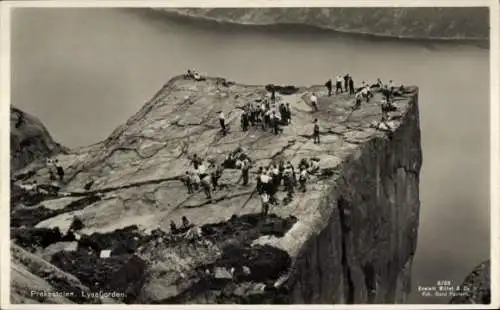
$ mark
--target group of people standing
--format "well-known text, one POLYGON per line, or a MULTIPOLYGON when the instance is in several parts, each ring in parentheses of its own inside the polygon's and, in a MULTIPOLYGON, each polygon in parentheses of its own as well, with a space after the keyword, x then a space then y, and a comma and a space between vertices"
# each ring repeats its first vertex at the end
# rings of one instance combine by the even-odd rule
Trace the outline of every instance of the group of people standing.
MULTIPOLYGON (((345 76, 339 75, 338 74, 336 78, 335 89, 335 93, 337 94, 345 92, 348 92, 350 96, 351 95, 354 94, 354 82, 352 78, 353 77, 348 74, 343 75, 345 76)), ((331 79, 330 79, 324 84, 327 88, 328 92, 328 96, 332 96, 333 87, 333 83, 331 79)))

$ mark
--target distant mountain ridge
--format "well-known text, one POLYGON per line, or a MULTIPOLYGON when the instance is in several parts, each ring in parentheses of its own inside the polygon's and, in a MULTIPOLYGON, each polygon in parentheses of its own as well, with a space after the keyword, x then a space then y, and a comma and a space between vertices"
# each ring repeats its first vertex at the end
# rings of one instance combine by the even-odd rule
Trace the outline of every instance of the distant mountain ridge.
POLYGON ((253 25, 298 24, 308 25, 340 32, 415 39, 468 40, 489 40, 489 9, 485 7, 446 7, 436 8, 432 7, 382 8, 293 8, 280 8, 155 8, 155 10, 214 21, 253 25))

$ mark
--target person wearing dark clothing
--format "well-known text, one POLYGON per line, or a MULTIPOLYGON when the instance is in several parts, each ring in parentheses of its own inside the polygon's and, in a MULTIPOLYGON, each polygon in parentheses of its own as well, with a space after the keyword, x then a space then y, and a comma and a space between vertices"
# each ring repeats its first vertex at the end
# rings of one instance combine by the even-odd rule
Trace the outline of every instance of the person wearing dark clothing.
POLYGON ((343 78, 344 82, 344 86, 345 92, 349 92, 349 78, 350 78, 349 74, 346 74, 346 76, 345 74, 343 78))
POLYGON ((279 134, 279 119, 275 113, 273 112, 272 114, 271 121, 274 130, 274 134, 277 135, 279 134))
POLYGON ((222 170, 221 166, 217 165, 216 165, 212 171, 210 176, 213 189, 215 191, 219 185, 218 184, 218 180, 221 178, 222 174, 222 170))
POLYGON ((184 179, 184 182, 188 190, 188 194, 192 194, 193 192, 193 187, 191 177, 189 172, 187 171, 186 171, 184 179))
POLYGON ((198 169, 198 168, 201 164, 202 163, 201 159, 196 155, 198 154, 194 154, 192 159, 191 162, 193 165, 194 169, 198 169))
POLYGON ((242 129, 244 132, 248 130, 249 120, 247 112, 245 111, 241 116, 241 125, 242 129))
POLYGON ((182 225, 181 227, 185 229, 186 228, 190 227, 191 225, 189 221, 186 216, 182 216, 182 225))
POLYGON ((170 222, 170 229, 172 234, 174 234, 178 232, 178 228, 177 228, 175 223, 172 219, 170 222))
POLYGON ((326 88, 327 86, 328 92, 328 96, 331 96, 332 92, 332 81, 330 78, 325 84, 326 88))
POLYGON ((290 124, 291 122, 291 108, 289 103, 286 103, 286 108, 285 106, 287 118, 287 124, 290 124))
POLYGON ((64 177, 64 171, 62 167, 58 161, 57 158, 54 162, 54 165, 56 169, 57 174, 58 174, 60 182, 61 181, 63 181, 64 177))
POLYGON ((261 176, 263 173, 263 168, 261 167, 260 166, 257 173, 256 182, 256 189, 259 194, 262 194, 263 192, 263 185, 261 180, 261 176))
POLYGON ((271 91, 271 100, 274 104, 276 101, 276 97, 275 88, 273 87, 271 91))
POLYGON ((207 198, 207 199, 211 199, 211 190, 210 185, 206 177, 202 178, 200 178, 200 183, 205 194, 207 198))
POLYGON ((314 121, 314 125, 313 134, 314 144, 319 144, 320 142, 320 132, 319 128, 318 121, 316 118, 314 121))
POLYGON ((286 107, 284 103, 281 103, 279 107, 280 114, 282 119, 282 123, 285 124, 287 124, 287 116, 286 107))
POLYGON ((351 76, 349 76, 349 82, 348 80, 349 90, 349 95, 354 95, 355 91, 354 88, 354 84, 353 80, 351 76))

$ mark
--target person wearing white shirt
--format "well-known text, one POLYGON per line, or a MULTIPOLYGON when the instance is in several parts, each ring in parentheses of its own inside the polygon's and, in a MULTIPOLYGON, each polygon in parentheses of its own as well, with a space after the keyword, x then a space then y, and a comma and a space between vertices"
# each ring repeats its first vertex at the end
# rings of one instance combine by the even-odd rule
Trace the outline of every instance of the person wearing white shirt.
POLYGON ((310 95, 310 100, 311 104, 315 110, 316 111, 318 111, 318 99, 316 95, 314 94, 316 93, 312 93, 311 97, 310 95))
POLYGON ((226 134, 225 117, 224 113, 223 112, 222 110, 219 114, 219 119, 221 128, 224 135, 226 134))
POLYGON ((337 75, 336 80, 336 94, 340 93, 338 92, 342 93, 343 89, 342 91, 342 81, 343 79, 341 75, 337 75))

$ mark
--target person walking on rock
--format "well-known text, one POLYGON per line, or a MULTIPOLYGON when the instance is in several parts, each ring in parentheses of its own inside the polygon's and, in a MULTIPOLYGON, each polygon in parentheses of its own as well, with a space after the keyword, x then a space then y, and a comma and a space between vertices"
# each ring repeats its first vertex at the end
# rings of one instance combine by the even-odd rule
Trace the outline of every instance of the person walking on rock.
POLYGON ((331 96, 332 92, 332 86, 333 88, 332 81, 330 78, 325 84, 325 85, 327 88, 328 92, 328 96, 331 96))
POLYGON ((342 79, 343 79, 341 75, 338 75, 336 78, 336 94, 342 93, 342 79))
POLYGON ((311 97, 310 95, 310 100, 311 104, 316 112, 317 110, 318 112, 318 99, 315 93, 312 93, 311 97))
POLYGON ((317 118, 316 120, 315 118, 314 123, 313 134, 314 144, 319 144, 320 142, 320 132, 318 122, 317 118))

